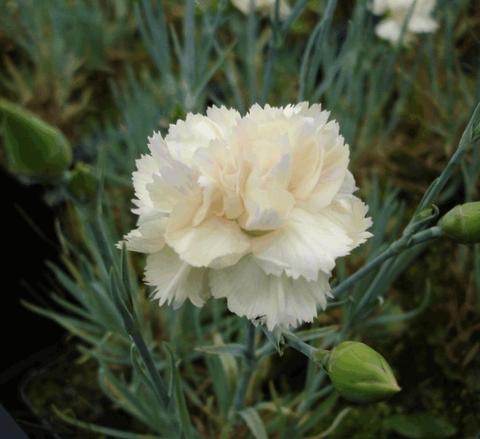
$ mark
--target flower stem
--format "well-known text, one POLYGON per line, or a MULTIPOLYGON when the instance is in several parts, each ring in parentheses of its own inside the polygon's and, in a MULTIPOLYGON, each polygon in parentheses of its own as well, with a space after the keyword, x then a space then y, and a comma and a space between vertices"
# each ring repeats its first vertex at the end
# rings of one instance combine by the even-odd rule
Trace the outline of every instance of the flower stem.
POLYGON ((285 331, 283 334, 289 346, 298 351, 310 359, 314 360, 317 349, 302 340, 294 334, 290 332, 285 331))
POLYGON ((307 343, 302 340, 292 332, 284 331, 283 334, 286 340, 286 343, 291 347, 304 355, 311 360, 320 365, 324 364, 330 352, 327 350, 314 347, 307 343))
POLYGON ((457 148, 438 178, 434 180, 425 193, 417 209, 416 213, 433 203, 437 196, 441 192, 452 175, 466 153, 473 143, 479 139, 478 129, 480 122, 480 102, 476 107, 464 132, 461 138, 457 148))
POLYGON ((441 236, 442 232, 440 228, 435 226, 419 232, 411 236, 404 236, 391 244, 387 249, 375 257, 361 268, 339 284, 333 289, 332 294, 336 297, 346 291, 364 277, 372 270, 392 257, 413 246, 427 241, 435 239, 441 236))

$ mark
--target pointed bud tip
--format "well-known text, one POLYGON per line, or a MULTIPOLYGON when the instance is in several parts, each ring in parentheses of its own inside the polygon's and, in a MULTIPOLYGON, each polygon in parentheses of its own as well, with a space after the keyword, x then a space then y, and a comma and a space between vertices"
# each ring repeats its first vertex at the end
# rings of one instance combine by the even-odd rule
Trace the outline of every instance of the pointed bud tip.
POLYGON ((339 344, 331 353, 329 357, 326 369, 334 386, 339 393, 346 399, 353 402, 362 403, 374 402, 386 399, 397 393, 401 390, 391 369, 387 362, 380 354, 363 343, 347 341, 339 344))

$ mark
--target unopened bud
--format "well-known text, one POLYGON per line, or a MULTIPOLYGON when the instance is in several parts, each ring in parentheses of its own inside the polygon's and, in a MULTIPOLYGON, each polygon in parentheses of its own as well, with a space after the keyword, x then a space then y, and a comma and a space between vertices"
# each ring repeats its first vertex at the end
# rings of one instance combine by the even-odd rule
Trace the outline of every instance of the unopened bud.
POLYGON ((364 403, 380 401, 389 397, 401 390, 390 367, 384 358, 380 354, 363 343, 359 342, 346 341, 339 344, 331 353, 328 359, 326 369, 329 376, 336 390, 346 399, 353 402, 364 403))
POLYGON ((439 222, 439 226, 440 226, 445 235, 458 242, 463 243, 480 243, 480 201, 478 202, 472 202, 456 206, 443 216, 439 222))
POLYGON ((60 176, 70 165, 72 158, 71 146, 66 138, 59 130, 43 121, 28 111, 12 103, 0 99, 0 118, 2 125, 3 142, 9 169, 14 173, 23 176, 46 180, 53 179, 60 176))

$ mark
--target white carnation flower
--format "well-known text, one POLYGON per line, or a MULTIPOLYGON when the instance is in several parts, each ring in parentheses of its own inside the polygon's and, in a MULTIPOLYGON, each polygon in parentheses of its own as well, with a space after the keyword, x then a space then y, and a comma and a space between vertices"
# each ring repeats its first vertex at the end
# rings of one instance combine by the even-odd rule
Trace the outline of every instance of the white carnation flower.
MULTIPOLYGON (((275 9, 275 0, 232 0, 232 4, 238 9, 245 14, 249 14, 252 4, 256 10, 263 14, 273 13, 275 9)), ((280 19, 284 19, 288 17, 291 13, 291 9, 289 5, 286 0, 279 0, 279 15, 280 19)))
POLYGON ((376 27, 375 31, 378 36, 393 43, 397 43, 401 38, 403 26, 405 28, 404 41, 408 43, 412 40, 413 34, 420 33, 429 33, 433 32, 437 29, 438 25, 432 16, 432 13, 436 4, 436 0, 373 0, 371 7, 372 12, 377 15, 386 16, 376 27))
POLYGON ((320 105, 301 104, 279 108, 254 105, 244 118, 234 109, 210 107, 206 115, 192 114, 171 126, 165 138, 156 132, 149 140, 150 153, 138 159, 133 181, 136 195, 134 212, 138 215, 138 227, 125 236, 127 249, 148 254, 145 276, 146 282, 155 287, 155 299, 178 307, 188 298, 195 306, 201 306, 210 295, 216 298, 226 297, 229 310, 239 315, 262 320, 270 330, 277 326, 294 327, 303 322, 311 322, 317 313, 317 306, 325 308, 330 291, 329 280, 337 258, 345 256, 372 235, 367 231, 372 221, 366 217, 367 206, 353 194, 356 189, 353 175, 348 171, 349 151, 335 121, 328 121, 329 113, 321 110, 320 105))

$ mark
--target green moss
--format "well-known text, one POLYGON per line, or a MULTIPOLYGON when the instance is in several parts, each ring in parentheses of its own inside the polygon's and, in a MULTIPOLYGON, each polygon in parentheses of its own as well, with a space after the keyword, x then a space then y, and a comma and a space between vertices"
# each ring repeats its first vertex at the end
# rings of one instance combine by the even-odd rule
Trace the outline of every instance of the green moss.
POLYGON ((62 411, 66 410, 78 420, 110 426, 120 429, 131 430, 140 432, 144 431, 144 427, 133 419, 115 408, 112 403, 99 391, 97 373, 97 364, 92 360, 80 361, 77 354, 71 353, 59 357, 55 362, 41 370, 36 371, 25 385, 24 398, 37 417, 54 432, 63 437, 67 434, 69 438, 81 438, 90 437, 87 432, 65 424, 53 413, 53 406, 62 411))

